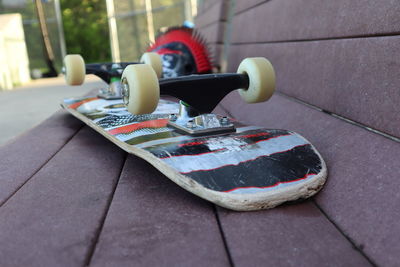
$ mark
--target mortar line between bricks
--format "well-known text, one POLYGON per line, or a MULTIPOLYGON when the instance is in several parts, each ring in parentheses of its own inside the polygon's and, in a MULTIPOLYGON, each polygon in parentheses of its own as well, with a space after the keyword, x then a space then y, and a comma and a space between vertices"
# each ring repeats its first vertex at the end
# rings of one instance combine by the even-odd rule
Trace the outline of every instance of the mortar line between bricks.
POLYGON ((218 209, 215 204, 213 204, 213 208, 215 216, 217 223, 222 239, 225 251, 226 251, 227 256, 230 266, 234 267, 235 266, 229 248, 226 238, 226 236, 223 230, 222 224, 220 219, 218 209))
POLYGON ((204 29, 214 25, 215 24, 219 24, 221 22, 225 22, 225 21, 218 19, 219 20, 212 21, 199 27, 198 29, 197 27, 197 30, 201 30, 200 31, 204 29))
POLYGON ((65 143, 50 156, 34 173, 19 186, 7 197, 4 201, 0 202, 0 207, 1 207, 7 203, 22 187, 26 184, 41 170, 56 156, 54 155, 57 155, 72 139, 74 137, 80 132, 85 125, 82 125, 71 137, 67 139, 65 143))
POLYGON ((361 249, 351 237, 346 234, 333 220, 333 219, 329 217, 327 213, 322 209, 316 201, 315 199, 311 199, 311 201, 323 215, 336 229, 352 246, 355 250, 361 254, 373 267, 377 267, 378 265, 361 249))
POLYGON ((121 166, 117 181, 116 181, 111 193, 108 198, 107 201, 106 207, 102 216, 100 220, 100 224, 99 225, 95 232, 95 236, 93 240, 93 242, 89 247, 89 249, 85 257, 83 266, 90 266, 92 260, 94 255, 94 253, 101 235, 103 228, 111 206, 112 201, 113 201, 116 190, 121 179, 121 176, 125 167, 127 161, 128 153, 125 152, 123 162, 121 166))
POLYGON ((269 2, 273 0, 265 0, 261 2, 251 6, 239 11, 240 12, 237 12, 233 15, 236 15, 234 16, 239 15, 246 12, 247 11, 257 7, 266 3, 267 2, 269 2))
POLYGON ((229 118, 234 119, 235 119, 231 113, 232 112, 230 112, 221 104, 219 104, 219 107, 227 114, 229 118))
POLYGON ((209 6, 205 9, 201 11, 202 13, 200 14, 203 14, 207 12, 217 4, 219 3, 219 1, 215 1, 212 5, 209 6))
POLYGON ((400 143, 400 138, 394 136, 375 129, 366 125, 363 124, 344 117, 335 113, 322 109, 317 106, 310 104, 299 99, 288 95, 281 92, 276 92, 277 94, 289 99, 293 101, 304 105, 311 108, 322 112, 335 118, 346 122, 353 125, 361 128, 368 131, 384 137, 396 142, 400 143))
POLYGON ((366 39, 373 38, 398 37, 400 36, 400 32, 392 32, 388 33, 384 33, 368 34, 355 35, 351 35, 332 37, 313 38, 307 39, 301 39, 285 40, 267 41, 245 42, 232 42, 231 44, 232 46, 251 45, 283 44, 295 43, 316 42, 325 41, 346 40, 366 39))

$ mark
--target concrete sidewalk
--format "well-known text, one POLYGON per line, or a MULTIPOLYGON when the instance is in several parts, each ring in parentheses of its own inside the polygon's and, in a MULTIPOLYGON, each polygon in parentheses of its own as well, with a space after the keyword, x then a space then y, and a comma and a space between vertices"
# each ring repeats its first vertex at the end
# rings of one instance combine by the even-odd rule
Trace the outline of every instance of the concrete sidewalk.
POLYGON ((60 109, 60 103, 62 99, 77 96, 81 96, 96 88, 103 87, 107 85, 96 77, 89 74, 86 78, 84 85, 80 86, 69 86, 65 84, 64 77, 50 78, 36 80, 27 85, 15 89, 11 91, 0 91, 0 146, 38 124, 60 109))

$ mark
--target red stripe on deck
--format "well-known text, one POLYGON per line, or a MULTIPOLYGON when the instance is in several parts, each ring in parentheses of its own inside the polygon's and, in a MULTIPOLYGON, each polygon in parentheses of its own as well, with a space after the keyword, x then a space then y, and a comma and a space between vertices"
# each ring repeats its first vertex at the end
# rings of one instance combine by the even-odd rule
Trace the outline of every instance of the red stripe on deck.
POLYGON ((308 174, 307 174, 303 177, 298 179, 284 182, 278 182, 275 184, 269 186, 263 187, 256 187, 252 186, 244 187, 239 187, 229 190, 225 191, 221 191, 227 193, 240 189, 247 189, 252 188, 263 189, 275 187, 281 184, 284 184, 291 183, 307 179, 309 176, 316 175, 315 173, 310 173, 308 174))
MULTIPOLYGON (((240 139, 256 137, 263 136, 267 136, 271 134, 266 132, 265 133, 261 133, 245 135, 239 136, 241 135, 236 136, 232 136, 231 138, 240 139)), ((209 141, 208 139, 203 141, 191 142, 177 145, 180 147, 188 146, 192 146, 204 144, 208 142, 209 141)), ((279 137, 278 135, 277 137, 279 137)), ((266 138, 265 140, 267 140, 266 138)), ((264 141, 263 139, 262 141, 264 141)))
MULTIPOLYGON (((281 135, 268 138, 256 141, 256 142, 244 144, 239 146, 239 147, 244 148, 242 147, 250 146, 256 144, 260 142, 268 141, 272 139, 279 138, 285 136, 289 136, 292 134, 284 134, 286 135, 281 135)), ((226 150, 226 148, 222 148, 214 150, 211 151, 198 154, 188 154, 178 155, 166 157, 164 158, 169 158, 183 156, 197 156, 205 154, 210 153, 218 152, 226 150)), ((255 134, 253 135, 245 136, 241 136, 241 138, 244 137, 256 137, 260 136, 267 135, 269 134, 255 134)), ((197 145, 202 144, 207 142, 192 142, 192 144, 197 145)), ((280 152, 277 153, 280 153, 289 151, 292 149, 288 149, 288 150, 280 152)))
POLYGON ((108 132, 113 135, 130 133, 137 130, 145 128, 157 128, 166 127, 168 122, 168 119, 159 119, 155 120, 151 120, 138 123, 136 123, 128 125, 113 129, 109 130, 108 132))
MULTIPOLYGON (((164 159, 169 158, 187 156, 185 157, 192 156, 198 156, 217 152, 226 151, 226 148, 221 148, 214 150, 197 154, 188 154, 174 155, 170 155, 166 157, 160 157, 160 159, 164 159)), ((287 134, 285 135, 281 135, 264 139, 256 141, 256 142, 241 145, 238 147, 243 147, 250 146, 256 144, 260 142, 266 141, 284 136, 288 136, 292 134, 287 134)), ((193 142, 181 145, 179 145, 179 147, 186 146, 189 144, 196 145, 198 145, 206 143, 206 141, 202 142, 193 142)), ((287 151, 292 150, 290 149, 288 150, 276 153, 288 152, 287 151)), ((262 136, 261 133, 260 136, 262 136)))
POLYGON ((76 109, 83 104, 86 103, 90 102, 94 100, 98 100, 100 98, 94 97, 92 98, 88 98, 79 102, 69 105, 68 107, 72 109, 76 109))
MULTIPOLYGON (((237 166, 244 163, 254 161, 260 158, 265 157, 270 157, 270 156, 278 154, 287 152, 292 150, 296 148, 311 145, 309 144, 303 144, 301 145, 295 146, 287 150, 273 153, 266 155, 261 155, 253 159, 246 160, 239 162, 235 164, 228 164, 217 167, 216 168, 204 169, 195 170, 187 172, 181 172, 181 174, 187 174, 195 172, 198 172, 211 171, 219 169, 230 166, 237 166)), ((195 155, 185 155, 188 156, 197 156, 195 155)), ((173 156, 170 158, 175 157, 177 156, 173 156)), ((210 152, 208 153, 212 153, 214 152, 210 152)), ((205 154, 207 153, 202 153, 205 154)), ((274 136, 273 138, 275 138, 274 136)))
POLYGON ((252 145, 256 144, 260 142, 267 141, 273 139, 282 137, 287 136, 293 135, 289 133, 287 134, 281 135, 272 137, 265 139, 259 140, 255 142, 242 145, 239 147, 243 147, 252 145))
POLYGON ((219 148, 221 149, 213 150, 214 151, 209 151, 197 154, 188 154, 178 155, 174 155, 163 157, 158 158, 160 159, 165 159, 179 157, 187 157, 191 156, 195 157, 203 155, 217 152, 224 151, 227 149, 223 148, 219 148))

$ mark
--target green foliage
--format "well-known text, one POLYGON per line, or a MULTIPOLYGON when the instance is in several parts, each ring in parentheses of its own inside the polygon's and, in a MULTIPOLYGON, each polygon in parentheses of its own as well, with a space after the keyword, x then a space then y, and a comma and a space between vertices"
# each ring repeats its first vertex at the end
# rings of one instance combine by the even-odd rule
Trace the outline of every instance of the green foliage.
MULTIPOLYGON (((87 63, 94 62, 111 62, 111 54, 106 5, 106 0, 60 0, 67 52, 69 54, 81 54, 87 63)), ((114 0, 121 61, 137 61, 149 45, 148 27, 146 17, 144 0, 114 0)), ((25 4, 20 7, 10 8, 5 8, 0 0, 0 13, 7 13, 14 12, 21 13, 24 21, 24 28, 31 69, 35 68, 46 69, 43 44, 34 3, 34 0, 26 0, 25 4)), ((152 0, 154 28, 156 32, 162 27, 182 25, 184 18, 184 2, 189 0, 152 0)), ((58 70, 61 70, 62 62, 57 25, 55 18, 54 1, 50 0, 43 4, 50 39, 55 55, 55 64, 58 70)))
MULTIPOLYGON (((148 31, 148 27, 145 9, 145 0, 122 0, 120 1, 114 0, 120 52, 121 60, 124 61, 133 61, 138 60, 143 53, 148 48, 150 43, 148 31), (136 15, 131 15, 136 12, 136 15)), ((153 19, 154 29, 156 33, 162 27, 177 26, 182 24, 184 20, 184 0, 152 0, 151 2, 153 10, 153 19)))
POLYGON ((87 63, 94 62, 102 62, 111 61, 111 55, 106 7, 106 1, 102 0, 61 0, 61 4, 64 29, 67 51, 68 54, 81 54, 87 63))

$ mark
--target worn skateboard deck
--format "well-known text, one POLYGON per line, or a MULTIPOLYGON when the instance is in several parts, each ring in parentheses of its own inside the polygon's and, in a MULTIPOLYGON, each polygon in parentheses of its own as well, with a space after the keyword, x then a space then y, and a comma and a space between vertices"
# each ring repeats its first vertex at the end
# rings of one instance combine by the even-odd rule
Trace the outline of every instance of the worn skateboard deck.
POLYGON ((182 134, 167 126, 168 116, 173 113, 178 113, 179 104, 161 99, 155 112, 147 115, 131 115, 125 108, 121 100, 106 100, 95 97, 88 98, 67 99, 61 104, 66 110, 126 151, 142 158, 147 161, 180 186, 198 196, 224 207, 235 210, 253 210, 271 208, 284 202, 308 197, 318 192, 326 180, 327 172, 326 165, 317 150, 303 137, 293 132, 285 130, 268 129, 237 124, 237 132, 203 136, 193 136, 182 134))

